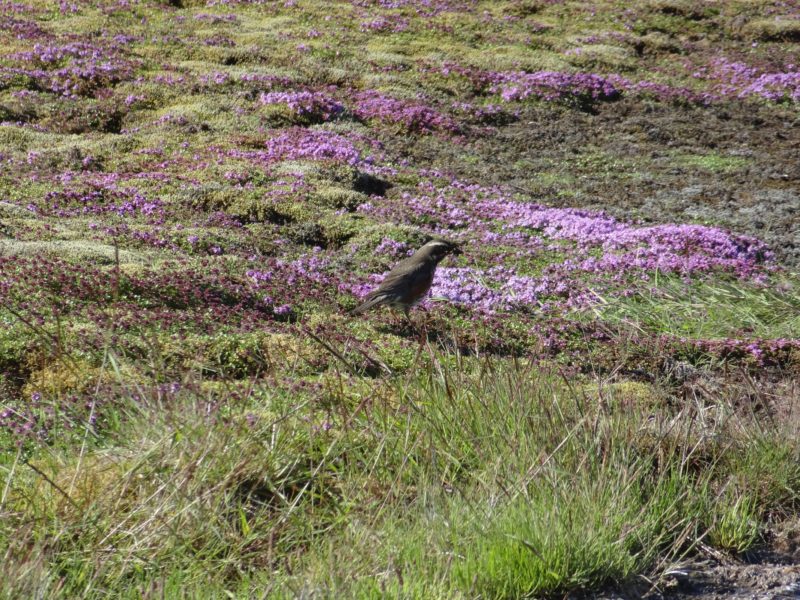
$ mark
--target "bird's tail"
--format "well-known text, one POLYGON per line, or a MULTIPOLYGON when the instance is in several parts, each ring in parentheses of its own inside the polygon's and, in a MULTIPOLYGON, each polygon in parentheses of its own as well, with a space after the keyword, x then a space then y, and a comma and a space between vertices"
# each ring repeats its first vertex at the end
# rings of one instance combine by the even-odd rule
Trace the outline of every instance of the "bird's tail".
POLYGON ((368 297, 368 300, 354 309, 348 314, 355 315, 362 314, 371 308, 379 304, 384 300, 384 296, 380 296, 368 297))

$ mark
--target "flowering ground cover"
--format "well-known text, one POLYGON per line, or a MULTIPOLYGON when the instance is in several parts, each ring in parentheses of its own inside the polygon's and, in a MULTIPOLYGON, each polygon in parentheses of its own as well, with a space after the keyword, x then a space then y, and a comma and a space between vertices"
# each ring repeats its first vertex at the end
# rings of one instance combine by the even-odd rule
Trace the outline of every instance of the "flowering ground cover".
MULTIPOLYGON (((117 0, 0 2, 0 550, 0 590, 9 597, 204 595, 432 598, 549 596, 615 588, 659 598, 697 592, 682 574, 699 558, 794 560, 799 484, 796 406, 800 365, 800 136, 800 8, 793 2, 618 2, 395 0, 117 0), (431 292, 409 323, 389 311, 347 315, 392 267, 433 235, 452 239, 465 251, 440 265, 431 292)), ((763 585, 791 585, 765 566, 763 585)))

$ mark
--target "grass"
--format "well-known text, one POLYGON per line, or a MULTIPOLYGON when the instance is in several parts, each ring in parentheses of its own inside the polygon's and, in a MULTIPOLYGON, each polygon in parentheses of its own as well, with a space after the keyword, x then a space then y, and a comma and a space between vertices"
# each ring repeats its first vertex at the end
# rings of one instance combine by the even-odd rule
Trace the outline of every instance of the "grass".
POLYGON ((723 389, 693 407, 660 402, 670 389, 649 385, 645 390, 588 380, 579 388, 553 368, 517 362, 443 355, 421 347, 416 367, 407 376, 353 386, 344 373, 306 396, 256 384, 241 395, 195 384, 168 398, 154 386, 135 385, 93 425, 75 423, 73 434, 50 446, 33 446, 3 455, 0 475, 2 595, 151 597, 163 593, 220 597, 265 591, 270 596, 447 598, 549 596, 574 590, 637 584, 639 575, 656 576, 691 554, 700 540, 724 552, 742 555, 758 545, 766 522, 795 505, 800 485, 794 419, 764 421, 739 405, 743 390, 723 389))
POLYGON ((700 339, 751 337, 795 339, 800 335, 800 299, 791 280, 777 281, 768 286, 755 286, 712 281, 687 283, 671 277, 655 278, 653 288, 627 297, 602 297, 597 312, 605 321, 630 325, 641 331, 700 339))
POLYGON ((684 167, 699 169, 713 173, 730 173, 743 170, 749 163, 747 159, 737 156, 727 156, 713 153, 703 155, 675 154, 676 163, 684 167))

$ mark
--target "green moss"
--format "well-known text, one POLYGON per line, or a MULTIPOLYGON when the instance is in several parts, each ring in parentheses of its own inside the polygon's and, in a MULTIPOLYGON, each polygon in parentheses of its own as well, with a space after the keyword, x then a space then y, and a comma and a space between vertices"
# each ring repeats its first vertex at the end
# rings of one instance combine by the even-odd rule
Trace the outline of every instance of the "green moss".
POLYGON ((314 121, 298 115, 292 111, 284 104, 273 104, 259 107, 259 114, 266 126, 273 128, 287 127, 295 125, 301 126, 310 124, 314 121))
POLYGON ((662 32, 656 31, 652 31, 638 37, 636 41, 640 45, 641 53, 657 54, 662 53, 668 53, 672 54, 679 53, 681 49, 680 43, 670 36, 662 32))
POLYGON ((696 34, 708 31, 714 27, 713 23, 702 18, 698 19, 691 15, 682 15, 674 12, 648 12, 641 14, 640 18, 635 21, 633 25, 632 31, 640 35, 644 35, 653 32, 660 32, 672 36, 678 37, 683 36, 690 32, 696 34))
POLYGON ((720 13, 720 8, 714 5, 701 4, 688 0, 651 0, 647 6, 650 12, 659 12, 663 14, 677 16, 694 21, 699 21, 712 18, 716 16, 720 13))
POLYGON ((318 349, 312 346, 310 341, 285 334, 258 331, 250 333, 220 333, 216 335, 190 335, 176 343, 170 338, 162 337, 158 353, 164 365, 171 369, 188 370, 204 373, 213 379, 228 380, 238 380, 251 377, 281 374, 307 375, 316 372, 327 365, 327 357, 319 356, 318 349))
POLYGON ((23 127, 12 125, 4 125, 0 127, 0 145, 8 150, 25 151, 32 147, 48 147, 50 142, 57 139, 55 135, 36 132, 32 131, 23 127))
POLYGON ((309 222, 314 222, 319 213, 314 206, 303 200, 288 200, 286 201, 275 201, 274 208, 278 218, 284 221, 304 223, 309 222))
POLYGON ((750 162, 747 158, 739 156, 722 155, 717 153, 710 153, 708 154, 676 154, 675 159, 677 163, 687 167, 691 167, 714 173, 729 173, 741 170, 748 166, 750 162))
POLYGON ((335 186, 342 187, 346 189, 354 190, 361 174, 359 170, 352 166, 344 164, 328 164, 318 163, 306 165, 307 178, 310 183, 328 187, 335 186))
POLYGON ((354 210, 361 204, 368 202, 369 198, 367 195, 349 188, 332 185, 319 185, 311 195, 311 200, 319 204, 324 207, 332 209, 342 209, 350 211, 354 210))
POLYGON ((328 214, 320 218, 319 222, 323 230, 326 242, 326 246, 340 247, 359 232, 362 225, 362 219, 357 215, 348 214, 344 215, 328 214))
MULTIPOLYGON (((178 197, 183 201, 193 208, 205 211, 228 210, 239 199, 245 207, 250 199, 241 198, 241 194, 237 194, 231 187, 218 183, 207 183, 193 186, 183 191, 178 197)), ((243 214, 243 209, 240 209, 238 213, 243 214)))
POLYGON ((568 51, 567 58, 571 64, 588 70, 601 69, 616 71, 633 70, 637 65, 637 59, 632 49, 604 44, 594 44, 574 47, 568 51))
POLYGON ((748 22, 743 28, 743 33, 754 38, 766 41, 796 41, 800 40, 800 21, 792 19, 780 18, 771 18, 767 19, 758 19, 748 22))
POLYGON ((35 335, 29 329, 18 322, 16 318, 3 310, 0 314, 0 356, 0 374, 4 375, 6 381, 14 381, 16 385, 20 383, 20 377, 29 370, 30 364, 29 356, 35 344, 35 335))
POLYGON ((614 155, 601 149, 594 149, 588 148, 585 152, 580 154, 570 161, 570 166, 581 171, 590 173, 594 177, 600 177, 604 179, 622 179, 629 178, 632 173, 634 165, 630 159, 614 155))
POLYGON ((37 256, 51 254, 56 256, 78 260, 82 262, 90 261, 99 264, 111 264, 115 262, 117 255, 122 263, 136 263, 145 261, 145 254, 125 249, 115 249, 113 245, 94 242, 83 239, 76 240, 28 241, 0 240, 0 250, 6 255, 14 255, 37 256))
POLYGON ((648 407, 659 408, 664 401, 664 392, 652 384, 635 381, 620 381, 611 383, 592 383, 581 386, 589 396, 595 397, 616 409, 644 408, 648 407))

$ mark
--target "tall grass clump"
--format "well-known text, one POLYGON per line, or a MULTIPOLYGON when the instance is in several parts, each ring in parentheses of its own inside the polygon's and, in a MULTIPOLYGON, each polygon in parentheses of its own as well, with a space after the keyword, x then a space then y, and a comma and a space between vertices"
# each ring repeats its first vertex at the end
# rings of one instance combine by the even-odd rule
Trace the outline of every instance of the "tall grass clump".
POLYGON ((502 598, 552 596, 579 590, 628 586, 657 577, 704 546, 739 555, 760 544, 764 525, 791 511, 800 488, 798 449, 791 418, 767 419, 742 406, 736 389, 677 405, 668 386, 603 382, 526 361, 466 357, 422 347, 408 374, 372 379, 330 370, 305 387, 253 379, 236 390, 188 373, 183 389, 168 398, 140 383, 115 400, 115 427, 104 433, 87 421, 81 434, 5 452, 0 467, 0 538, 2 595, 12 596, 152 597, 169 593, 215 597, 263 594, 274 597, 502 598))
POLYGON ((688 283, 669 276, 655 277, 653 288, 632 295, 601 299, 597 312, 609 323, 628 323, 650 333, 661 333, 698 339, 734 337, 773 339, 779 338, 796 339, 800 336, 800 298, 791 279, 768 285, 752 285, 719 281, 703 281, 688 283))

